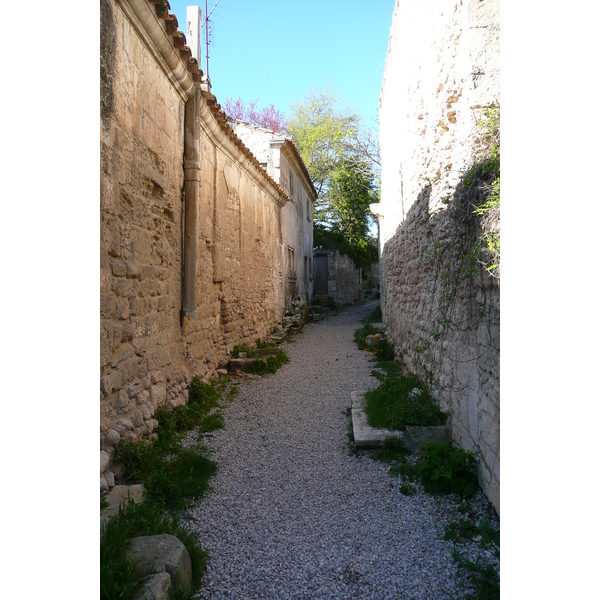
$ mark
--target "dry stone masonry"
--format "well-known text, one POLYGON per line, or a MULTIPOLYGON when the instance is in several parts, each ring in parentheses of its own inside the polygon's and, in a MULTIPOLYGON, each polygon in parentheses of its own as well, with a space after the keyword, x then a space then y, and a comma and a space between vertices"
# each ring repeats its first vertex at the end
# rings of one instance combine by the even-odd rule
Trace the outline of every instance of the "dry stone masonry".
POLYGON ((480 483, 487 496, 499 512, 499 279, 486 275, 474 277, 461 276, 465 258, 460 249, 451 254, 456 232, 452 214, 452 198, 461 176, 474 160, 480 135, 477 125, 486 107, 499 105, 499 0, 427 0, 396 0, 380 101, 382 173, 381 204, 371 205, 378 218, 380 230, 380 268, 382 308, 388 334, 405 369, 431 380, 443 410, 449 414, 453 438, 465 448, 472 448, 480 454, 480 483), (440 251, 445 250, 445 262, 440 262, 440 251))
POLYGON ((353 304, 361 298, 362 280, 362 269, 357 268, 355 263, 349 256, 342 254, 337 250, 319 250, 314 252, 315 278, 314 294, 325 298, 329 298, 339 305, 353 304))

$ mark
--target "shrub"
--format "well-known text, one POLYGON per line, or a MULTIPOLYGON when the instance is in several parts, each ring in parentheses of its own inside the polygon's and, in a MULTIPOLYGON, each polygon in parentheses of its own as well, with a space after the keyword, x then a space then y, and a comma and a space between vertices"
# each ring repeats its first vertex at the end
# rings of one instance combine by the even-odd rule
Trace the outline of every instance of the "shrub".
POLYGON ((421 457, 414 466, 416 476, 422 481, 426 492, 434 494, 445 494, 454 493, 468 497, 472 496, 478 491, 477 473, 476 475, 477 462, 471 451, 466 451, 458 447, 452 442, 426 444, 422 449, 421 457))
POLYGON ((365 411, 369 425, 373 427, 400 430, 404 430, 407 425, 416 426, 428 426, 441 425, 446 422, 446 417, 441 411, 423 383, 415 376, 403 376, 396 371, 388 370, 388 376, 383 380, 378 388, 365 392, 365 411))
POLYGON ((249 366, 249 370, 251 373, 259 375, 270 374, 274 373, 284 364, 289 362, 289 358, 283 349, 269 349, 269 355, 266 353, 259 353, 263 356, 266 356, 266 363, 262 360, 257 360, 249 366))

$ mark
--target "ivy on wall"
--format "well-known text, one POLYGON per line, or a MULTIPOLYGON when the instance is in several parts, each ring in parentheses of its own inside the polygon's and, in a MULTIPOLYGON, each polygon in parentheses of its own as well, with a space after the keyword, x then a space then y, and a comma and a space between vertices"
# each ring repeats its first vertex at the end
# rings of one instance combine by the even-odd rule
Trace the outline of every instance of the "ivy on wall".
MULTIPOLYGON (((500 235, 499 231, 500 213, 500 108, 493 106, 484 110, 479 126, 482 133, 480 149, 472 164, 462 176, 453 194, 442 201, 448 208, 442 214, 448 215, 449 230, 444 233, 443 239, 433 239, 426 254, 434 260, 434 275, 429 304, 425 310, 425 322, 416 345, 416 365, 428 381, 433 382, 432 368, 441 358, 441 343, 451 335, 472 331, 484 321, 488 332, 487 343, 481 351, 498 350, 492 328, 495 313, 490 306, 490 294, 498 284, 500 273, 500 235)), ((423 194, 422 201, 429 203, 430 187, 423 194)))

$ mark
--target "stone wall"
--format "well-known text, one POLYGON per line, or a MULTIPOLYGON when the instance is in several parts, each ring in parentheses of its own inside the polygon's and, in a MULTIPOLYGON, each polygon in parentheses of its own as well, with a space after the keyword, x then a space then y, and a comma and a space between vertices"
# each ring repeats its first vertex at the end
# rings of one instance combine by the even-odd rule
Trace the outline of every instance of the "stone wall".
POLYGON ((498 0, 466 0, 462 2, 396 0, 380 103, 382 173, 381 202, 376 208, 380 229, 380 267, 382 308, 388 332, 396 346, 397 356, 405 368, 430 380, 443 409, 450 415, 454 439, 465 448, 473 448, 480 456, 480 482, 485 493, 499 512, 499 280, 479 268, 465 276, 465 255, 460 243, 466 233, 457 225, 454 193, 462 174, 473 163, 481 136, 476 126, 486 106, 499 105, 499 4, 498 0))
MULTIPOLYGON (((336 250, 334 251, 324 251, 314 252, 315 269, 322 268, 322 264, 317 257, 326 257, 327 261, 327 296, 335 301, 338 305, 353 304, 361 298, 362 270, 358 269, 352 259, 336 250)), ((315 279, 319 276, 315 273, 315 279)))
MULTIPOLYGON (((280 213, 287 200, 286 192, 266 174, 250 151, 234 135, 214 96, 200 87, 198 70, 177 41, 181 37, 172 20, 161 18, 156 5, 146 0, 101 0, 101 304, 101 445, 104 469, 108 468, 111 451, 122 437, 136 438, 157 426, 152 414, 159 405, 175 406, 186 402, 188 382, 194 373, 207 380, 222 366, 235 343, 250 343, 271 333, 284 314, 281 222, 280 213)), ((109 470, 105 483, 112 484, 109 470)))
POLYGON ((313 241, 313 204, 317 195, 307 169, 292 140, 283 134, 259 127, 237 119, 229 119, 230 124, 236 134, 255 155, 270 176, 285 189, 290 199, 283 207, 281 213, 281 224, 284 247, 282 260, 285 266, 285 299, 286 307, 291 307, 292 299, 300 296, 309 301, 313 293, 312 255, 313 241))

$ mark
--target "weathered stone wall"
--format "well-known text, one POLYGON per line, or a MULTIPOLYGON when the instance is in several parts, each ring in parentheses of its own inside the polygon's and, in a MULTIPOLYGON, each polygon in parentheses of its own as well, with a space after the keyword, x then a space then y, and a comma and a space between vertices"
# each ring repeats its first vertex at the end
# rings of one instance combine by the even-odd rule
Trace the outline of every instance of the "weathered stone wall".
POLYGON ((286 157, 282 154, 280 161, 281 183, 292 199, 282 209, 282 232, 285 245, 286 258, 288 262, 290 255, 286 248, 293 248, 294 264, 287 264, 287 273, 295 278, 294 285, 287 286, 286 295, 286 306, 290 306, 293 298, 300 296, 308 301, 312 296, 312 254, 313 238, 312 215, 312 201, 303 187, 301 181, 286 157))
POLYGON ((361 282, 362 280, 361 270, 357 268, 353 260, 349 257, 336 250, 334 251, 320 251, 315 253, 315 256, 327 256, 327 287, 328 291, 327 296, 335 301, 338 305, 353 304, 360 299, 361 282))
POLYGON ((196 370, 201 375, 213 373, 236 343, 251 343, 258 338, 265 339, 282 317, 284 311, 282 249, 280 207, 269 194, 258 186, 241 161, 231 159, 227 149, 217 143, 207 130, 200 138, 200 155, 205 157, 201 168, 202 178, 199 208, 199 231, 197 285, 197 317, 184 317, 182 333, 192 357, 200 363, 196 370))
POLYGON ((102 0, 101 5, 101 353, 101 441, 103 468, 107 469, 111 451, 122 437, 135 438, 157 426, 152 414, 159 405, 175 406, 187 400, 187 384, 194 373, 208 380, 225 361, 234 344, 265 338, 280 321, 284 311, 282 248, 280 211, 286 199, 285 192, 264 171, 228 127, 213 95, 199 90, 184 54, 175 49, 172 34, 152 3, 142 0, 102 0), (188 272, 184 276, 185 254, 193 245, 193 265, 194 309, 182 316, 182 293, 188 272), (190 146, 196 154, 184 164, 184 155, 190 157, 190 146), (185 214, 193 207, 194 217, 185 214))
POLYGON ((316 198, 316 192, 313 187, 308 172, 291 139, 282 134, 231 118, 229 122, 236 134, 253 153, 271 177, 284 188, 290 199, 281 209, 281 224, 283 244, 283 254, 282 259, 285 266, 285 299, 286 307, 290 307, 293 298, 300 296, 309 300, 312 296, 313 289, 312 262, 313 234, 313 203, 316 198))
POLYGON ((140 432, 145 426, 152 428, 151 416, 156 406, 166 401, 168 383, 171 390, 180 378, 173 368, 181 361, 179 318, 181 287, 182 241, 183 125, 185 97, 169 80, 118 3, 106 0, 101 3, 102 25, 101 29, 102 51, 101 209, 101 432, 106 435, 119 418, 127 419, 102 442, 111 447, 121 434, 140 432))
POLYGON ((461 2, 396 0, 380 103, 382 171, 382 201, 377 207, 380 229, 380 271, 383 314, 399 358, 407 371, 416 372, 431 381, 443 409, 450 415, 454 439, 465 448, 472 448, 480 453, 480 484, 498 511, 499 507, 499 281, 481 270, 467 277, 460 269, 466 266, 455 215, 453 195, 462 174, 474 160, 478 144, 477 123, 485 107, 499 104, 499 2, 495 0, 466 0, 461 2))

